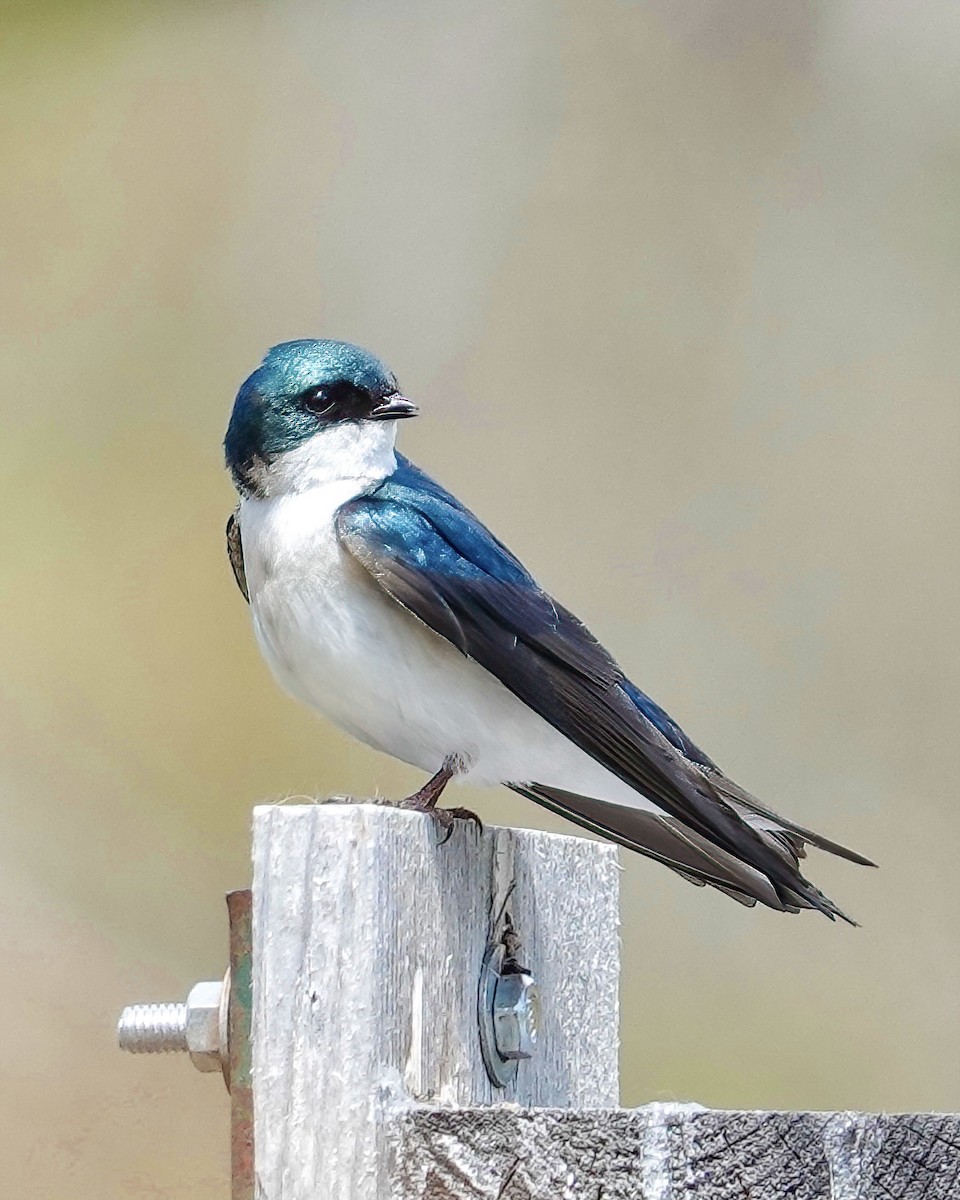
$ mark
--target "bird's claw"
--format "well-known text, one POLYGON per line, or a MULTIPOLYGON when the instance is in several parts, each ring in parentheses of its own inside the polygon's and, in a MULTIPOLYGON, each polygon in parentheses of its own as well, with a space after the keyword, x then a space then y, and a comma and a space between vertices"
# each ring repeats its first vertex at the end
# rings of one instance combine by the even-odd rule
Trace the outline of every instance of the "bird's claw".
POLYGON ((443 833, 439 844, 444 845, 452 835, 455 820, 459 819, 474 822, 480 835, 483 831, 483 825, 477 814, 463 807, 441 808, 428 801, 418 792, 398 802, 397 807, 422 813, 430 817, 443 833))
POLYGON ((440 840, 440 845, 446 844, 452 834, 455 821, 459 819, 475 823, 478 835, 483 835, 483 824, 478 815, 472 811, 463 807, 455 807, 453 808, 435 808, 431 810, 433 817, 444 831, 444 835, 440 840))

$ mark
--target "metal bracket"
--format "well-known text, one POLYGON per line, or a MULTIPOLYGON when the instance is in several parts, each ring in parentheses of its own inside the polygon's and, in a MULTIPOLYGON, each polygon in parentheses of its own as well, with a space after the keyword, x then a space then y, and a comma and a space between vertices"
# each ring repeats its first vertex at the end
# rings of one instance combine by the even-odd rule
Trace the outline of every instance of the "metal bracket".
POLYGON ((224 1073, 231 1100, 231 1200, 254 1200, 254 1139, 251 1065, 252 1059, 251 1034, 252 999, 252 894, 249 888, 228 893, 226 899, 229 922, 229 973, 231 982, 227 1014, 227 1051, 224 1073))
POLYGON ((119 1047, 134 1053, 188 1052, 195 1068, 205 1072, 220 1071, 231 1097, 231 1148, 232 1200, 254 1200, 253 1122, 251 1073, 252 951, 252 896, 249 888, 226 894, 229 923, 229 965, 223 981, 206 981, 195 984, 184 1003, 141 1004, 125 1007, 118 1022, 119 1047))

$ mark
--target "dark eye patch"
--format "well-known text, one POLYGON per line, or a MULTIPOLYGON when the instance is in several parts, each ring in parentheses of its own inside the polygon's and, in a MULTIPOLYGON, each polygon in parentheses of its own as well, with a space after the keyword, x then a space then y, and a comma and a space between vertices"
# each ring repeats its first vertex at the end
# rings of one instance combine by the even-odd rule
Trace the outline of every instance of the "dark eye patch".
POLYGON ((336 381, 307 389, 298 396, 298 403, 309 412, 330 422, 361 417, 369 407, 369 400, 360 389, 346 381, 336 381))
POLYGON ((326 414, 332 411, 336 403, 335 397, 331 395, 331 389, 325 385, 305 390, 298 398, 299 402, 305 409, 318 415, 326 414))

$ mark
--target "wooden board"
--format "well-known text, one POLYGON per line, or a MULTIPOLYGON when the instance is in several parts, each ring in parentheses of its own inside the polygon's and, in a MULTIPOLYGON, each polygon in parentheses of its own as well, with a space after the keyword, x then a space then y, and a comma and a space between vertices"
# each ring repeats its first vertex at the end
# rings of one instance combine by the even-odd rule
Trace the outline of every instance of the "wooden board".
POLYGON ((254 816, 253 947, 253 1079, 258 1195, 268 1200, 364 1200, 389 1194, 385 1121, 416 1101, 464 1107, 503 1102, 586 1110, 618 1103, 618 868, 615 849, 603 843, 539 832, 488 828, 481 837, 470 824, 458 823, 450 842, 440 846, 434 822, 420 815, 369 803, 258 807, 254 816), (502 1091, 492 1087, 480 1058, 476 996, 482 961, 497 915, 507 906, 522 944, 522 959, 539 981, 544 1005, 540 1041, 535 1057, 520 1064, 515 1084, 502 1091))
POLYGON ((872 1115, 856 1113, 712 1111, 693 1105, 656 1105, 633 1110, 574 1112, 559 1110, 478 1109, 454 1111, 419 1108, 397 1118, 391 1130, 393 1197, 397 1200, 636 1200, 956 1200, 960 1195, 960 1116, 935 1114, 872 1115))

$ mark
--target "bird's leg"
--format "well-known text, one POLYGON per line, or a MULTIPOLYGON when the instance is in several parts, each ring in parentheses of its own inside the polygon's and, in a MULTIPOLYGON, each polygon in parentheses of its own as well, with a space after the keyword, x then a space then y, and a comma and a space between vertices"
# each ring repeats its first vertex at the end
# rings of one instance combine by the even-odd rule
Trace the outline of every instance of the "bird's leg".
POLYGON ((417 791, 398 803, 400 807, 428 814, 446 831, 441 844, 447 841, 452 833, 453 821, 459 818, 473 821, 481 833, 483 828, 479 817, 471 811, 460 807, 447 809, 437 808, 437 802, 445 787, 453 778, 464 770, 464 763, 458 755, 451 755, 446 758, 440 770, 433 776, 417 791))
POLYGON ((421 788, 400 802, 402 807, 424 812, 434 809, 445 787, 458 772, 460 767, 459 760, 452 757, 448 757, 439 771, 434 774, 421 788))

